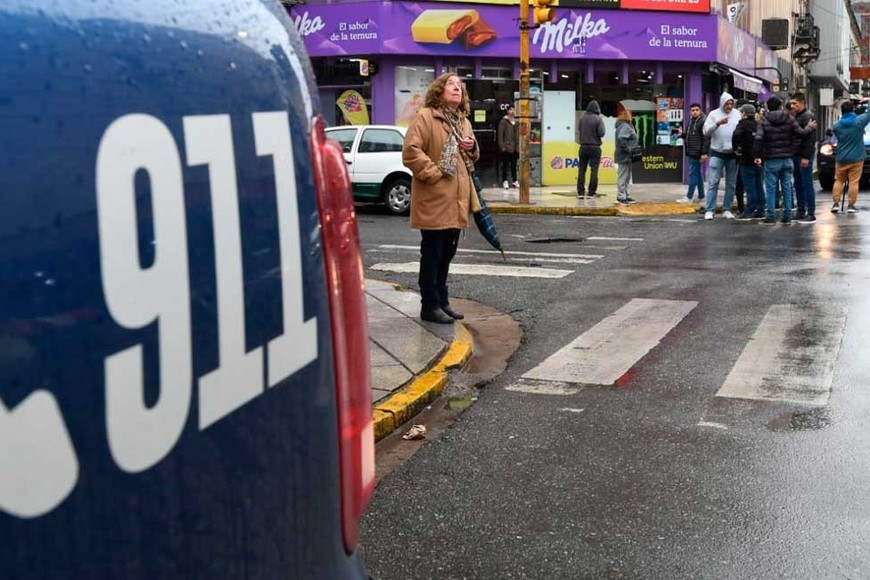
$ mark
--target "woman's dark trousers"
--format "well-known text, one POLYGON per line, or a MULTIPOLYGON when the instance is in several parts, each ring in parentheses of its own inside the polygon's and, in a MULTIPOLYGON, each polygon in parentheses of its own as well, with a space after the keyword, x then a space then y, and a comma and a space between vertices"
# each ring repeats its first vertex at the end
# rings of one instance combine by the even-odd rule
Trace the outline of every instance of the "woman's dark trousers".
POLYGON ((457 250, 460 229, 445 229, 443 230, 422 230, 420 269, 418 281, 421 294, 422 310, 429 312, 449 305, 447 280, 450 264, 457 250))

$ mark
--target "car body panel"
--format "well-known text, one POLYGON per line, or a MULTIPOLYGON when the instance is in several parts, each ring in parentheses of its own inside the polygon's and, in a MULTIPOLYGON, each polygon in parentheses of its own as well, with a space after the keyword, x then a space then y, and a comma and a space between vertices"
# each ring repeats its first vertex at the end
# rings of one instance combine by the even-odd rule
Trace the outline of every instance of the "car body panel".
POLYGON ((412 174, 402 163, 402 143, 407 128, 396 126, 379 126, 371 125, 356 127, 336 127, 327 129, 327 136, 338 141, 342 145, 351 176, 354 198, 359 201, 366 202, 384 201, 385 188, 395 175, 404 175, 410 180, 412 174))
POLYGON ((0 198, 7 209, 0 219, 0 430, 16 434, 0 441, 0 564, 3 578, 365 578, 361 557, 344 551, 341 531, 338 440, 329 309, 309 141, 312 116, 319 110, 313 76, 301 41, 280 4, 240 0, 222 17, 209 2, 68 2, 49 5, 38 1, 11 0, 0 6, 0 135, 0 198), (264 112, 288 124, 296 189, 295 229, 278 224, 276 161, 264 151, 264 112), (269 356, 275 340, 306 326, 316 345, 314 357, 270 385, 269 356), (229 359, 261 361, 262 365, 238 365, 240 380, 225 381, 236 399, 223 411, 206 411, 203 403, 221 399, 207 390, 205 377, 229 366, 229 359), (184 398, 177 433, 166 433, 165 423, 135 420, 184 398), (148 165, 125 178, 108 160, 147 149, 148 165), (298 285, 299 327, 284 328, 284 284, 298 285), (278 240, 285 234, 299 250, 294 273, 282 268, 278 240), (130 242, 139 249, 125 265, 112 262, 112 245, 130 242), (105 214, 128 189, 135 192, 129 215, 105 214), (122 274, 152 268, 148 288, 133 283, 122 274), (185 264, 186 278, 155 275, 171 262, 185 264), (120 443, 124 430, 141 429, 140 450, 120 443), (144 408, 132 416, 118 400, 132 392, 144 408), (146 314, 154 290, 163 297, 159 319, 146 314), (242 293, 225 292, 229 272, 238 272, 242 293), (143 458, 154 437, 166 439, 163 451, 143 458), (148 126, 153 149, 143 133, 130 135, 131 127, 148 126), (123 305, 125 297, 142 299, 142 309, 123 305), (216 155, 213 166, 196 160, 203 155, 216 155), (37 492, 22 489, 21 482, 36 482, 37 492), (220 191, 231 194, 229 205, 219 201, 220 191), (127 364, 139 354, 142 368, 127 364), (234 180, 219 178, 228 167, 234 180), (203 426, 206 414, 218 417, 203 426))
MULTIPOLYGON (((817 166, 818 176, 822 189, 829 190, 833 187, 836 162, 833 148, 836 147, 837 139, 835 135, 831 135, 820 142, 817 152, 817 166)), ((870 182, 870 124, 865 128, 864 137, 864 142, 866 155, 862 175, 862 181, 866 182, 870 182)))

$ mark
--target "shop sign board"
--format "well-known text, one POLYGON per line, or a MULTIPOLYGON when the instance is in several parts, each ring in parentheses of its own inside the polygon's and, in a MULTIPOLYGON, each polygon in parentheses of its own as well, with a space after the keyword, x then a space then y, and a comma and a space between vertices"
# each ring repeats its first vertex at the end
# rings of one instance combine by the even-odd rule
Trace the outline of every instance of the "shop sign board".
MULTIPOLYGON (((519 51, 519 36, 515 7, 423 2, 374 2, 356 4, 352 12, 340 4, 294 6, 291 12, 311 56, 329 56, 375 54, 431 55, 516 58, 519 51)), ((594 10, 559 8, 556 20, 531 32, 531 58, 550 58, 711 62, 716 58, 717 16, 708 14, 685 14, 675 18, 673 13, 594 10)))
POLYGON ((621 0, 621 6, 623 9, 644 10, 669 11, 687 12, 706 13, 710 13, 710 0, 621 0))
POLYGON ((716 61, 755 77, 755 70, 758 57, 756 49, 757 45, 765 46, 758 39, 725 19, 721 17, 718 21, 718 37, 716 61))
MULTIPOLYGON (((555 0, 554 5, 560 7, 594 9, 625 9, 706 13, 710 13, 710 0, 555 0)), ((498 5, 508 5, 519 6, 519 0, 466 0, 466 3, 498 5)), ((445 2, 449 0, 429 0, 445 2)))

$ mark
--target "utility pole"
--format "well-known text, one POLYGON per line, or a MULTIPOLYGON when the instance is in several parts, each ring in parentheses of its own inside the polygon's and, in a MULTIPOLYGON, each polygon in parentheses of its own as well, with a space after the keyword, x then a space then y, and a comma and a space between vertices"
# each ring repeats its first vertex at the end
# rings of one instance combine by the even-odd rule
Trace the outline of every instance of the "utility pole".
POLYGON ((519 111, 519 200, 520 204, 529 204, 530 176, 529 144, 530 130, 530 112, 529 101, 530 97, 529 44, 529 0, 520 0, 520 88, 519 111))
POLYGON ((556 18, 555 11, 550 6, 555 0, 520 0, 520 80, 519 127, 519 200, 520 204, 529 204, 530 176, 529 144, 530 132, 530 81, 529 30, 552 21, 556 18), (534 2, 534 25, 529 24, 529 6, 530 2, 534 2))

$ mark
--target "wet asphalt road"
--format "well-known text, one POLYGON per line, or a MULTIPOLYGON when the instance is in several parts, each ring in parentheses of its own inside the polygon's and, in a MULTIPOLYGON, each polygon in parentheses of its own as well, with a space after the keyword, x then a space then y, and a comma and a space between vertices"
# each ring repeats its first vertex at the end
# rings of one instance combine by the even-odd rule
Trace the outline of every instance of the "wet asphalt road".
MULTIPOLYGON (((831 216, 820 201, 819 223, 789 227, 678 218, 571 218, 536 216, 496 216, 499 231, 509 251, 602 254, 591 264, 569 266, 576 271, 562 280, 451 276, 451 294, 493 306, 520 321, 525 335, 506 372, 481 390, 480 399, 441 437, 425 446, 380 484, 362 522, 364 552, 373 579, 441 578, 870 578, 870 352, 870 261, 870 209, 853 216, 831 216), (714 397, 770 305, 795 303, 809 310, 837 302, 848 315, 829 402, 825 407, 714 397), (520 376, 634 297, 699 301, 699 305, 620 381, 619 387, 584 387, 565 397, 506 391, 520 376), (630 241, 589 241, 592 236, 634 239, 630 241), (546 237, 573 240, 554 243, 532 243, 546 237)), ((413 253, 377 249, 380 244, 417 245, 419 237, 404 220, 362 210, 359 223, 367 264, 416 260, 413 253)), ((366 271, 368 276, 416 288, 416 275, 366 271)), ((471 230, 460 247, 485 249, 487 244, 471 230)))

